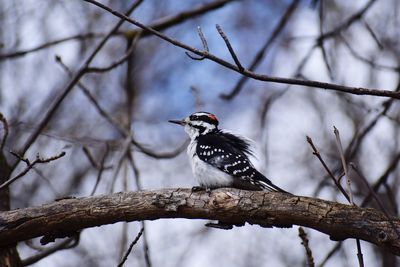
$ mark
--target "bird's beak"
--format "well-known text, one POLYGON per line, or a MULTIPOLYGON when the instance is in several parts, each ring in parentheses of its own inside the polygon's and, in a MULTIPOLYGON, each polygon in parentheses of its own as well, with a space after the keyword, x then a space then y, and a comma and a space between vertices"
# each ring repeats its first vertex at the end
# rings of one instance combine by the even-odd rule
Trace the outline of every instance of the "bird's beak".
POLYGON ((184 120, 169 120, 168 122, 176 124, 183 126, 186 124, 184 120))

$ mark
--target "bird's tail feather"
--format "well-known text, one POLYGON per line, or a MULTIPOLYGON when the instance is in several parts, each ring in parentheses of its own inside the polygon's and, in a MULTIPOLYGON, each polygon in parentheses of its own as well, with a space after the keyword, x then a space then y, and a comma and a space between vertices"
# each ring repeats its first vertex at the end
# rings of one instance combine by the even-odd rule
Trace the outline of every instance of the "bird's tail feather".
POLYGON ((258 172, 257 178, 258 178, 260 186, 264 189, 270 191, 276 192, 280 192, 288 194, 292 194, 288 192, 275 185, 267 178, 262 174, 258 172))

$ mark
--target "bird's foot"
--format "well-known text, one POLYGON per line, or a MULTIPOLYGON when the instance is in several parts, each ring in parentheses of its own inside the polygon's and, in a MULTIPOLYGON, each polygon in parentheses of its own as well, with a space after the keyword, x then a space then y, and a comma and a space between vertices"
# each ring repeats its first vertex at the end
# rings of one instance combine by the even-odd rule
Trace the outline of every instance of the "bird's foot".
POLYGON ((211 191, 211 189, 207 187, 199 186, 195 186, 193 187, 192 187, 191 191, 193 192, 204 191, 208 193, 212 192, 211 191))

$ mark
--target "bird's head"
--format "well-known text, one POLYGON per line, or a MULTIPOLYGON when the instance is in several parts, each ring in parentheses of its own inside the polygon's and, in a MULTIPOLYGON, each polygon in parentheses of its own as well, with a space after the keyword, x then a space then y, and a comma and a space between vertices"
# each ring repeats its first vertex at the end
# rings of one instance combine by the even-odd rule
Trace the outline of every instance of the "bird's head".
POLYGON ((183 126, 185 130, 188 134, 192 140, 196 138, 200 135, 202 135, 218 130, 218 121, 215 115, 207 112, 196 112, 181 120, 169 120, 169 122, 177 124, 183 126))

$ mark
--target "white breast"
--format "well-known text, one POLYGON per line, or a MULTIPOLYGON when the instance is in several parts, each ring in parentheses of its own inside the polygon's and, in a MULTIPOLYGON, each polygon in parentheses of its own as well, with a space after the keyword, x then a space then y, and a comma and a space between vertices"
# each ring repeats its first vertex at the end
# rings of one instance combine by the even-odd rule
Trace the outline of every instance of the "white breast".
POLYGON ((189 158, 194 176, 198 183, 202 186, 208 188, 226 187, 230 187, 233 182, 233 178, 228 174, 223 172, 209 164, 201 160, 196 154, 196 150, 197 142, 196 140, 192 140, 188 147, 187 151, 189 158))

